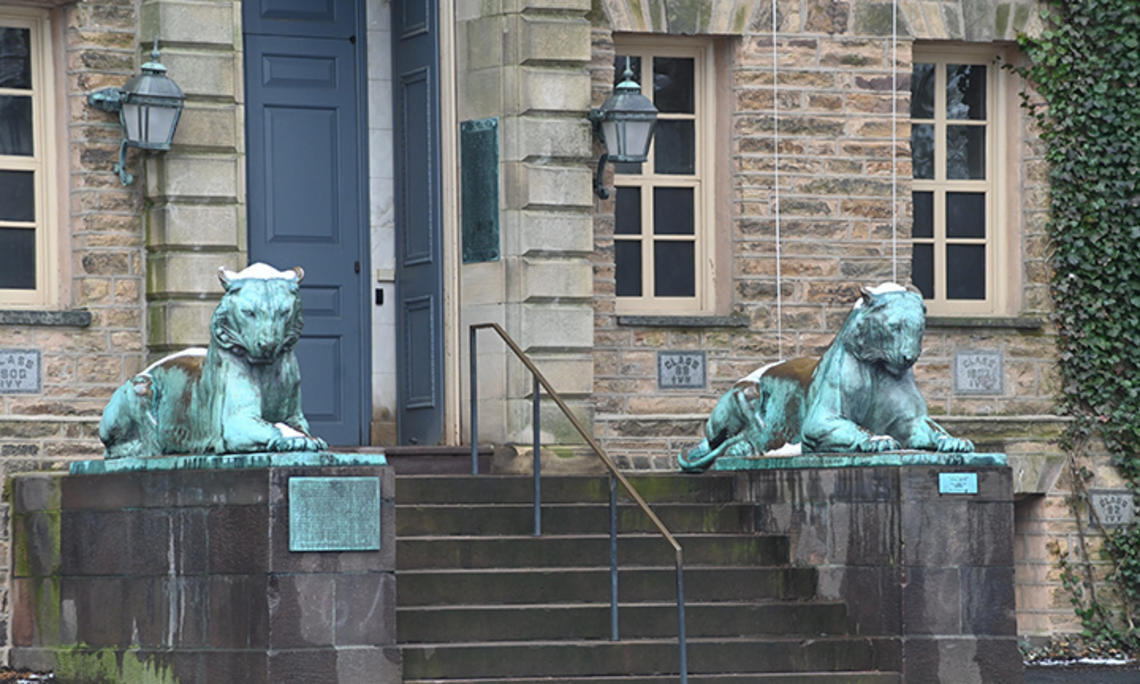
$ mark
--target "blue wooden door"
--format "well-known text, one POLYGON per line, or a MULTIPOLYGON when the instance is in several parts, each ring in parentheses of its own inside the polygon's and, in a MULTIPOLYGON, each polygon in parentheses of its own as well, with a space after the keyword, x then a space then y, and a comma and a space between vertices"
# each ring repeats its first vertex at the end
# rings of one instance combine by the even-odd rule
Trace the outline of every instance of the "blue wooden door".
POLYGON ((282 269, 299 265, 306 271, 301 287, 305 328, 296 350, 301 367, 303 409, 315 433, 334 445, 366 444, 369 409, 368 301, 364 291, 369 284, 367 211, 364 202, 367 185, 367 143, 364 110, 363 32, 360 9, 354 1, 306 2, 295 0, 261 0, 242 3, 245 46, 248 242, 250 261, 263 261, 282 269))
POLYGON ((391 7, 393 55, 393 75, 395 146, 395 197, 398 310, 397 315, 397 376, 399 388, 398 434, 402 444, 433 444, 441 442, 443 426, 443 317, 442 242, 439 127, 438 9, 435 0, 392 0, 391 7))

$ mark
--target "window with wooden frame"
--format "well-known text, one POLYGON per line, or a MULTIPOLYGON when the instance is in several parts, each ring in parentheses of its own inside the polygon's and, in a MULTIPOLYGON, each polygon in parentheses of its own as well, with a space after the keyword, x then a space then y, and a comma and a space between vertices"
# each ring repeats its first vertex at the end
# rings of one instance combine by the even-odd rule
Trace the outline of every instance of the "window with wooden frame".
POLYGON ((1010 284, 1002 266, 1007 258, 1012 228, 1004 218, 1003 171, 1005 163, 1003 74, 994 51, 971 49, 927 49, 917 45, 914 50, 910 111, 913 172, 912 280, 925 297, 930 314, 965 315, 1002 313, 1008 306, 1010 284))
POLYGON ((715 132, 713 110, 714 58, 712 41, 671 38, 662 40, 615 39, 614 84, 622 80, 628 60, 634 79, 659 111, 650 157, 642 164, 615 164, 615 221, 614 242, 616 310, 622 314, 699 314, 713 311, 712 227, 714 222, 712 182, 715 132))
POLYGON ((50 47, 51 35, 47 11, 15 8, 0 9, 0 308, 45 306, 51 304, 57 287, 54 226, 55 222, 54 133, 53 129, 55 109, 50 47))

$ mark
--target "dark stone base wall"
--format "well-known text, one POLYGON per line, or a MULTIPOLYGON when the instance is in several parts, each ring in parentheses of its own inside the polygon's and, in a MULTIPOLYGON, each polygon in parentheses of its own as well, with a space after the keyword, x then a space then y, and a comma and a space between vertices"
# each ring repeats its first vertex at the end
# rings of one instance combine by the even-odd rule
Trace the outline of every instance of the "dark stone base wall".
POLYGON ((738 498, 757 504, 759 531, 791 535, 793 563, 818 567, 821 595, 844 600, 860 635, 898 637, 897 664, 883 664, 903 672, 906 682, 980 682, 1009 684, 1023 681, 1022 660, 1017 645, 1014 594, 1013 543, 1013 497, 1009 467, 962 467, 906 466, 890 467, 769 470, 738 473, 738 498), (978 494, 939 494, 939 472, 977 472, 978 494))
POLYGON ((13 666, 52 671, 69 683, 154 681, 187 683, 401 682, 399 653, 395 646, 395 589, 394 478, 389 467, 348 466, 199 471, 141 472, 84 476, 29 474, 12 477, 13 552, 11 662, 13 666), (381 482, 381 551, 293 552, 289 550, 288 479, 295 476, 377 476, 381 482))

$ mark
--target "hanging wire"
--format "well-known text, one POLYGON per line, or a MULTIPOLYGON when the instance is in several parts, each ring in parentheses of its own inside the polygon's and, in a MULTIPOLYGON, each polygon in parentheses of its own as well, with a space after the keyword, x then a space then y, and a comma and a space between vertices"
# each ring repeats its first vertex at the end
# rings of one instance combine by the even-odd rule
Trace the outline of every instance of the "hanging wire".
POLYGON ((773 196, 775 227, 776 281, 776 305, 778 356, 778 360, 783 361, 782 306, 781 260, 781 243, 779 153, 779 114, 778 85, 777 16, 777 0, 772 0, 772 85, 773 107, 773 134, 774 192, 773 196))
POLYGON ((890 150, 891 168, 892 246, 892 282, 898 283, 898 254, 897 235, 898 231, 897 176, 897 117, 898 87, 898 61, 897 52, 898 46, 897 23, 898 0, 892 0, 892 81, 891 98, 892 102, 891 115, 891 146, 890 150))

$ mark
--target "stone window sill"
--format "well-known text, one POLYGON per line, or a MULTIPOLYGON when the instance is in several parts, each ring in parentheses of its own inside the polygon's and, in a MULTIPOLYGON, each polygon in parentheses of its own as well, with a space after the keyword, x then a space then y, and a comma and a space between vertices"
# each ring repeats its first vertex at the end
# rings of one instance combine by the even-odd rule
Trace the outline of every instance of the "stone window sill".
POLYGON ((946 316, 926 316, 926 328, 959 328, 982 329, 1010 329, 1030 331, 1040 330, 1044 327, 1045 318, 1036 316, 986 317, 980 316, 968 317, 946 316))
POLYGON ((682 328, 747 328, 751 325, 748 316, 736 315, 721 316, 711 315, 620 315, 617 318, 617 325, 623 326, 682 328))
POLYGON ((16 326, 75 327, 87 327, 91 325, 92 315, 90 311, 84 309, 64 310, 8 310, 0 309, 0 326, 16 326))

